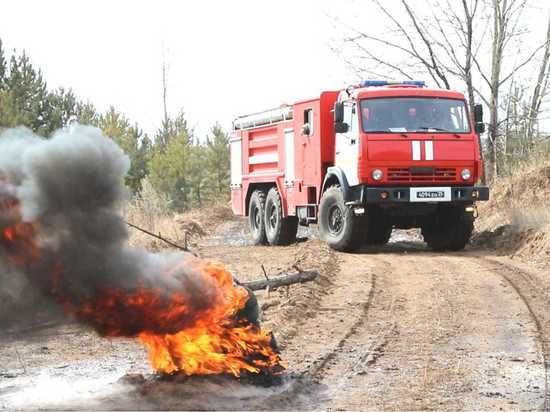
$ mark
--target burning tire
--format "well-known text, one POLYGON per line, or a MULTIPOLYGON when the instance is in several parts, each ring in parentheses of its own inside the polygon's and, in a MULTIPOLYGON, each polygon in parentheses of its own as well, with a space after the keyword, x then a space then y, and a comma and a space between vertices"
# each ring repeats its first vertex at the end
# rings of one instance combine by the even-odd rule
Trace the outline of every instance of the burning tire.
POLYGON ((296 216, 291 216, 283 217, 283 210, 280 196, 276 187, 272 187, 268 193, 265 208, 265 224, 267 241, 272 245, 286 245, 295 241, 297 232, 298 220, 296 216))
POLYGON ((267 244, 267 240, 265 228, 265 202, 266 196, 264 191, 257 190, 252 193, 249 205, 249 227, 255 245, 263 245, 267 244))
POLYGON ((362 239, 361 237, 365 219, 363 216, 356 216, 350 208, 345 205, 343 194, 341 190, 338 186, 332 186, 325 191, 321 199, 319 210, 319 229, 321 237, 333 249, 341 251, 351 251, 360 247, 362 239))
POLYGON ((261 309, 259 305, 258 301, 253 291, 245 287, 248 293, 249 297, 245 305, 236 315, 237 318, 243 318, 247 320, 251 323, 260 328, 261 309))
POLYGON ((473 230, 473 226, 474 218, 472 214, 465 211, 463 206, 457 206, 451 208, 443 209, 436 215, 434 219, 422 226, 422 234, 427 245, 432 249, 436 251, 443 251, 448 250, 455 251, 462 250, 469 241, 473 230))
POLYGON ((389 240, 393 229, 391 224, 383 213, 383 212, 378 209, 373 209, 368 211, 367 217, 366 245, 382 245, 386 244, 389 240))

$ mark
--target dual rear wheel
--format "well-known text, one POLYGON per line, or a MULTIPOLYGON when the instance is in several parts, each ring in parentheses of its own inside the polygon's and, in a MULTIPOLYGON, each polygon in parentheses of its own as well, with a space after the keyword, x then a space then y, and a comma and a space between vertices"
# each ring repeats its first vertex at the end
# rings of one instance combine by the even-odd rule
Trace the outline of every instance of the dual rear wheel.
POLYGON ((249 225, 254 244, 287 245, 295 241, 298 227, 298 218, 294 216, 283 217, 282 201, 276 187, 272 187, 267 193, 262 190, 257 190, 252 193, 249 205, 249 225))

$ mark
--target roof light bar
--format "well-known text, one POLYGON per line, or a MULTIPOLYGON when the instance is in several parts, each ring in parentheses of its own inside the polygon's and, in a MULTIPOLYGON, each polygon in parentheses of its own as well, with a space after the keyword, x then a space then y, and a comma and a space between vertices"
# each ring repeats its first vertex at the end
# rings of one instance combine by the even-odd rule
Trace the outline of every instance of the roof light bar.
POLYGON ((396 81, 380 80, 365 80, 360 83, 360 87, 379 87, 391 85, 407 85, 419 87, 425 87, 425 81, 415 80, 396 81))

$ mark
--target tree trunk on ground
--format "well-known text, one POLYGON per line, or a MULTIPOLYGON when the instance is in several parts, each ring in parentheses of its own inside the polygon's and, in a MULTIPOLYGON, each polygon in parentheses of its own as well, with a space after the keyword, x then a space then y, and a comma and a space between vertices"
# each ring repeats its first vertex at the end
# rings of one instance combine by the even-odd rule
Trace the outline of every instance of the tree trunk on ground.
POLYGON ((254 281, 246 282, 239 283, 244 286, 253 291, 262 290, 267 288, 267 286, 271 290, 281 287, 291 285, 297 283, 302 283, 314 280, 318 275, 318 271, 303 271, 298 273, 288 274, 283 274, 279 276, 268 279, 263 279, 254 281))

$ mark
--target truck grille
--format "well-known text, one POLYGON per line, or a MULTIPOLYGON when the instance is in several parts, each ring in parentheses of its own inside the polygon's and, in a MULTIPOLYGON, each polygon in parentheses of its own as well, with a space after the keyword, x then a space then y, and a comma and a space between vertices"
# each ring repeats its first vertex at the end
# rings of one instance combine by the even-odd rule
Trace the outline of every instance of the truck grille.
POLYGON ((452 182, 456 180, 457 173, 455 168, 445 168, 419 167, 417 168, 388 168, 388 173, 387 177, 389 182, 404 182, 408 183, 423 182, 452 182))

